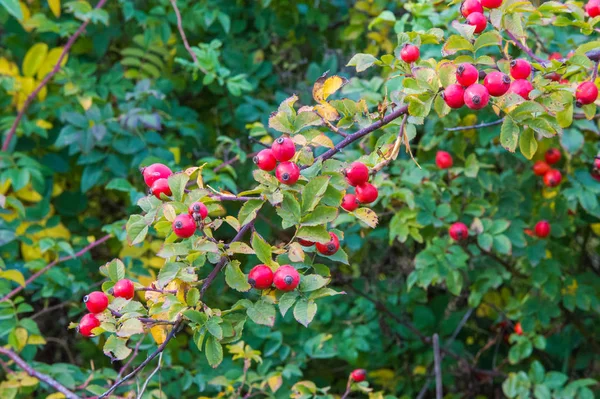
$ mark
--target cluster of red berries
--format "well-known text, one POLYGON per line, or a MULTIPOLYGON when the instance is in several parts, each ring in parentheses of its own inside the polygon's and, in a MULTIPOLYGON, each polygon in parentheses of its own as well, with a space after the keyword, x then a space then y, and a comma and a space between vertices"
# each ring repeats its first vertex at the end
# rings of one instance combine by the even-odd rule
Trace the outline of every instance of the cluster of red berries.
POLYGON ((180 238, 188 238, 194 235, 199 222, 200 223, 208 216, 208 208, 201 202, 193 202, 188 209, 188 213, 184 213, 177 216, 172 223, 172 231, 180 238))
POLYGON ((356 210, 360 204, 368 204, 374 202, 378 197, 378 191, 375 186, 368 182, 370 173, 368 167, 364 164, 360 162, 353 162, 350 166, 343 171, 347 182, 351 186, 355 187, 355 194, 347 193, 342 200, 341 207, 345 210, 350 212, 356 210))
POLYGON ((500 7, 502 4, 502 0, 466 0, 462 2, 460 9, 461 13, 466 20, 466 23, 475 27, 474 33, 481 33, 487 26, 487 19, 483 13, 484 11, 484 7, 488 9, 494 9, 500 7))
POLYGON ((289 161, 295 156, 296 150, 295 145, 292 139, 288 137, 281 136, 273 143, 270 149, 262 149, 253 159, 254 163, 262 170, 267 171, 271 171, 275 169, 276 178, 282 183, 288 185, 292 185, 296 183, 300 176, 300 169, 296 163, 289 161))
POLYGON ((526 229, 524 230, 526 234, 540 238, 544 238, 548 237, 551 231, 551 226, 549 222, 545 220, 540 221, 535 224, 533 231, 530 229, 526 229))
POLYGON ((277 289, 281 291, 292 291, 299 285, 300 279, 300 275, 296 269, 289 265, 282 265, 273 273, 272 269, 266 265, 261 264, 254 267, 250 272, 248 276, 248 282, 253 288, 261 290, 269 288, 274 284, 277 289))
POLYGON ((140 169, 146 184, 149 188, 149 194, 154 194, 156 198, 161 199, 161 193, 171 197, 172 193, 167 180, 173 173, 170 168, 163 164, 159 163, 156 163, 140 169))
POLYGON ((550 148, 545 154, 545 161, 536 161, 532 168, 535 175, 539 176, 543 176, 543 180, 545 185, 549 187, 555 187, 559 185, 562 180, 562 175, 560 171, 551 167, 553 165, 560 161, 561 157, 560 151, 556 148, 550 148))
POLYGON ((329 231, 330 239, 327 243, 317 243, 307 240, 302 239, 298 238, 298 243, 305 247, 310 247, 315 245, 318 252, 323 255, 327 256, 331 256, 335 254, 339 249, 340 245, 339 243, 339 239, 335 233, 329 231))
MULTIPOLYGON (((85 337, 91 337, 95 334, 91 331, 101 325, 100 320, 95 316, 103 312, 108 308, 109 300, 108 296, 104 292, 98 291, 94 291, 84 297, 83 300, 89 313, 82 317, 77 328, 78 332, 85 337)), ((127 279, 121 279, 110 289, 109 293, 115 297, 120 297, 128 300, 133 298, 135 290, 132 282, 127 279)))

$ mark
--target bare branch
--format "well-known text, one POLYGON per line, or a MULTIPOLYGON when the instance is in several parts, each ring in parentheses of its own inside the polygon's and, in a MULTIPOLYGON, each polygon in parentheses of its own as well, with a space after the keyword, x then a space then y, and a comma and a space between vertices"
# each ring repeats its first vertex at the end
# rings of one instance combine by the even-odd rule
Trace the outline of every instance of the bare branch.
POLYGON ((159 355, 159 358, 157 367, 156 367, 145 381, 140 390, 138 394, 137 399, 141 399, 144 392, 149 382, 158 371, 160 369, 162 361, 162 353, 163 355, 162 351, 159 355))
POLYGON ((436 379, 436 399, 442 399, 443 395, 442 378, 441 361, 439 341, 439 337, 436 332, 433 336, 434 363, 434 367, 436 379))
POLYGON ((195 64, 198 65, 198 60, 196 54, 192 50, 187 39, 185 32, 183 28, 181 15, 176 3, 176 0, 169 0, 174 10, 176 16, 178 29, 183 42, 186 49, 190 55, 195 64))
POLYGON ((459 131, 466 130, 475 129, 493 126, 500 124, 502 124, 504 120, 504 118, 502 118, 495 121, 484 123, 474 125, 466 126, 460 126, 449 128, 444 128, 444 130, 449 131, 459 131))
POLYGON ((544 60, 536 55, 534 53, 527 45, 522 43, 517 37, 508 30, 505 31, 509 37, 515 44, 518 47, 527 54, 530 58, 543 65, 545 65, 548 61, 544 60))

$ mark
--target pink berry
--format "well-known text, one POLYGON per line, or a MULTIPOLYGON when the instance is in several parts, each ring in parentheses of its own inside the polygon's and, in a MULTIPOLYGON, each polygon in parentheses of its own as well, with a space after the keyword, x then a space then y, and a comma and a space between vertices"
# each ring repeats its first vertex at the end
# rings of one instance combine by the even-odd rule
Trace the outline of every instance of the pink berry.
POLYGON ((288 161, 294 157, 295 153, 295 145, 292 139, 288 137, 281 136, 273 143, 271 149, 273 155, 277 161, 283 162, 288 161))
POLYGON ((416 46, 411 44, 405 44, 400 53, 401 58, 404 62, 408 63, 412 63, 418 60, 420 56, 420 51, 419 47, 416 46))
POLYGON ((451 108, 456 109, 460 108, 465 105, 464 98, 464 91, 465 91, 463 86, 459 84, 452 84, 445 88, 445 89, 442 93, 442 97, 447 105, 451 108))
POLYGON ((504 95, 509 89, 511 84, 511 80, 509 76, 501 72, 495 71, 486 75, 484 81, 484 85, 487 89, 490 95, 495 96, 495 97, 504 95))
POLYGON ((262 149, 257 155, 253 157, 253 161, 259 169, 266 171, 272 171, 277 166, 277 161, 271 149, 262 149))
POLYGON ((480 109, 484 108, 488 104, 490 96, 488 91, 486 87, 480 84, 473 84, 466 89, 464 96, 465 103, 469 108, 474 109, 480 109))
POLYGON ((468 24, 475 27, 474 33, 481 33, 486 28, 487 24, 487 18, 480 12, 474 12, 469 15, 466 19, 467 24, 468 24))
POLYGON ((469 63, 462 63, 457 67, 456 74, 456 78, 458 83, 465 87, 467 87, 477 82, 479 77, 479 73, 477 69, 473 65, 469 63))
POLYGON ((450 153, 449 153, 445 151, 438 151, 436 154, 435 162, 438 168, 442 169, 446 169, 452 167, 453 163, 453 159, 450 153))
POLYGON ((464 0, 460 8, 461 14, 466 18, 471 14, 475 12, 482 13, 483 9, 482 5, 479 0, 464 0))
POLYGON ((517 79, 512 82, 510 87, 507 93, 514 93, 528 100, 530 92, 533 90, 533 85, 528 80, 522 79, 517 79))
POLYGON ((510 62, 510 72, 511 76, 515 79, 527 79, 531 75, 532 69, 531 64, 527 60, 521 59, 517 59, 510 62))
POLYGON ((576 104, 579 108, 583 105, 591 104, 595 102, 598 97, 598 89, 594 82, 588 81, 582 83, 577 87, 576 92, 576 104))

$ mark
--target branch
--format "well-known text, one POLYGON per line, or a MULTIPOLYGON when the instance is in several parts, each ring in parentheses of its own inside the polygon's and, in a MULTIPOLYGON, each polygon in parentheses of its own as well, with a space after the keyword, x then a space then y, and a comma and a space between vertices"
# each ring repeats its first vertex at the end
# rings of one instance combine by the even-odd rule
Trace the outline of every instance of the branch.
POLYGON ((444 130, 449 131, 459 131, 466 130, 475 129, 493 126, 500 124, 502 124, 504 120, 504 118, 502 118, 495 121, 484 123, 474 125, 466 126, 460 126, 449 128, 444 128, 444 130))
POLYGON ((190 55, 195 65, 199 65, 196 55, 192 50, 187 39, 185 32, 183 28, 181 15, 176 3, 176 0, 169 0, 174 10, 176 16, 178 29, 183 42, 186 49, 190 55))
POLYGON ((149 382, 156 373, 160 369, 162 361, 162 351, 159 355, 158 365, 157 366, 146 380, 143 385, 138 394, 137 399, 141 399, 144 392, 149 382))
MULTIPOLYGON (((78 37, 82 34, 89 23, 89 20, 85 20, 80 26, 74 34, 69 38, 52 70, 48 73, 33 91, 29 94, 22 107, 19 111, 10 129, 2 146, 2 151, 6 152, 20 122, 29 106, 38 94, 48 83, 52 78, 61 69, 61 64, 78 37)), ((94 9, 99 9, 103 7, 107 0, 99 0, 99 1, 94 9)))
POLYGON ((433 336, 434 363, 434 367, 436 379, 436 399, 442 399, 443 395, 442 378, 441 364, 441 360, 439 342, 439 337, 436 332, 433 336))
POLYGON ((391 152, 388 158, 383 160, 373 167, 372 171, 376 172, 380 170, 387 165, 393 160, 397 158, 400 148, 402 144, 402 140, 404 135, 405 126, 407 121, 408 115, 406 114, 403 119, 398 134, 391 152))
POLYGON ((352 382, 352 378, 353 377, 349 376, 345 392, 344 393, 341 398, 342 399, 346 399, 350 393, 351 391, 352 382))
POLYGON ((76 253, 75 254, 59 258, 49 264, 28 278, 25 282, 25 286, 20 286, 16 288, 0 299, 0 303, 8 300, 20 292, 30 284, 53 267, 65 261, 77 258, 88 252, 92 249, 107 241, 112 236, 108 234, 89 244, 76 253))
POLYGON ((34 377, 45 383, 59 392, 63 394, 66 398, 71 399, 80 399, 80 397, 68 389, 57 381, 51 377, 45 374, 39 372, 35 370, 24 360, 11 350, 6 348, 0 347, 0 354, 6 355, 12 360, 24 371, 30 376, 34 377))
POLYGON ((543 65, 545 65, 548 61, 544 60, 536 55, 534 53, 526 44, 521 43, 521 41, 508 30, 506 30, 506 33, 509 37, 515 44, 518 47, 527 54, 530 58, 543 65))

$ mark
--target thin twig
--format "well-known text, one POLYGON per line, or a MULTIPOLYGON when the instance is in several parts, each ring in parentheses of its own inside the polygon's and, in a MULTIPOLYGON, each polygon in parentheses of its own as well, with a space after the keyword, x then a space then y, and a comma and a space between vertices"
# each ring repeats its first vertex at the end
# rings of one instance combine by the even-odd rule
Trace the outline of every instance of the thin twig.
POLYGON ((436 399, 442 399, 443 395, 442 379, 441 360, 439 341, 439 337, 436 332, 433 336, 434 365, 435 374, 436 380, 436 399))
POLYGON ((125 371, 130 365, 138 355, 141 344, 145 338, 145 334, 137 343, 132 354, 129 358, 127 362, 122 366, 117 375, 116 379, 118 380, 122 376, 125 371))
POLYGON ((149 382, 158 371, 160 369, 162 361, 162 357, 163 353, 161 352, 159 355, 158 365, 157 366, 145 381, 143 385, 138 394, 137 399, 141 399, 142 396, 149 382))
POLYGON ((449 131, 459 131, 466 130, 475 129, 493 126, 500 124, 502 124, 504 120, 504 118, 502 118, 495 121, 484 123, 474 125, 466 126, 460 126, 449 128, 444 128, 444 130, 449 131))
POLYGON ((593 76, 592 74, 591 82, 595 82, 596 79, 598 74, 598 69, 600 64, 600 60, 599 60, 595 62, 594 67, 593 76))
POLYGON ((409 115, 404 115, 398 134, 393 146, 392 150, 387 158, 383 160, 377 164, 372 168, 372 171, 376 172, 380 170, 391 162, 391 161, 396 159, 399 153, 400 148, 402 144, 406 122, 409 115))
POLYGON ((351 391, 352 382, 352 378, 353 377, 349 376, 345 392, 344 393, 341 398, 342 399, 346 399, 350 393, 351 391))
POLYGON ((183 42, 186 49, 190 55, 196 66, 199 66, 198 60, 196 54, 192 50, 187 39, 185 32, 183 28, 182 20, 181 15, 176 3, 176 0, 169 0, 174 10, 176 16, 178 29, 183 42))
POLYGON ((335 126, 329 121, 323 117, 319 114, 319 116, 324 124, 332 131, 337 134, 343 137, 347 137, 349 135, 335 126))
POLYGON ((505 32, 509 37, 515 44, 518 47, 523 51, 531 58, 537 62, 543 65, 545 65, 548 61, 544 60, 536 55, 534 53, 526 44, 524 44, 515 36, 510 31, 506 30, 505 32))

